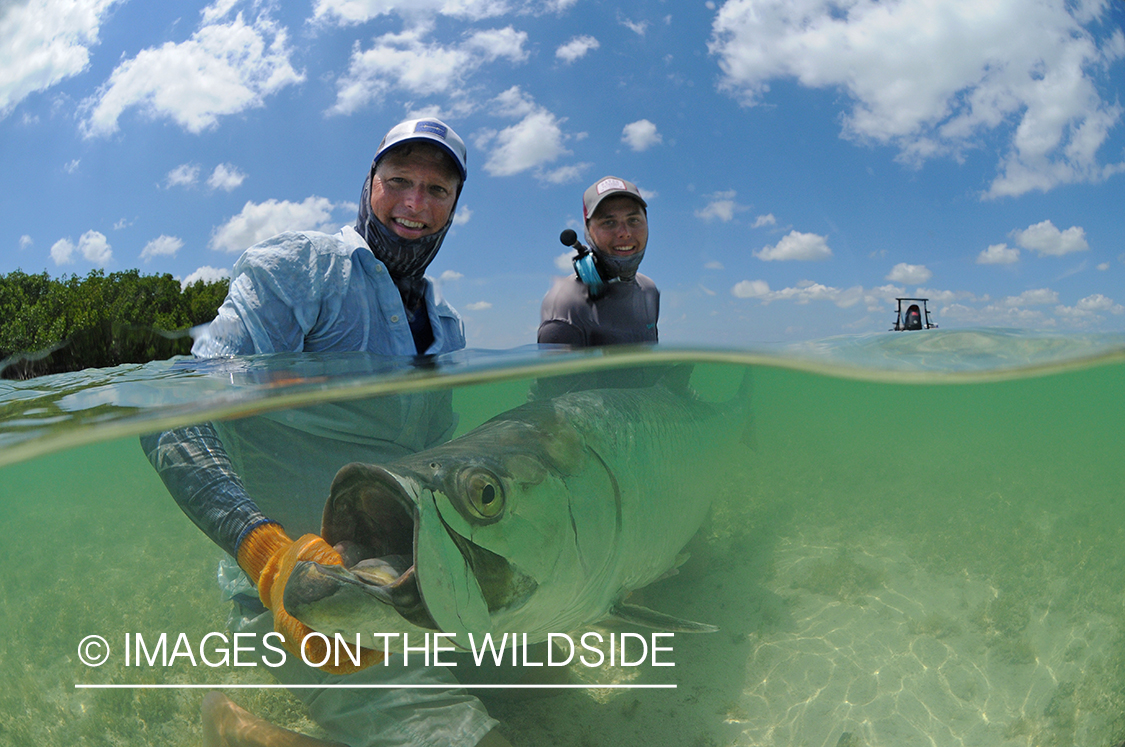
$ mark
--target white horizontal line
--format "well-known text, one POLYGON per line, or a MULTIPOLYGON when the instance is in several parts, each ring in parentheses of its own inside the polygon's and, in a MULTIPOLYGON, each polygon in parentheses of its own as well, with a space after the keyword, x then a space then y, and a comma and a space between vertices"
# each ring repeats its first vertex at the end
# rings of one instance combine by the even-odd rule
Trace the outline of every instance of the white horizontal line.
POLYGON ((249 684, 242 683, 234 684, 93 684, 75 683, 75 689, 400 689, 404 690, 419 689, 622 689, 677 689, 677 684, 545 684, 539 685, 517 684, 429 684, 407 685, 385 684, 249 684))

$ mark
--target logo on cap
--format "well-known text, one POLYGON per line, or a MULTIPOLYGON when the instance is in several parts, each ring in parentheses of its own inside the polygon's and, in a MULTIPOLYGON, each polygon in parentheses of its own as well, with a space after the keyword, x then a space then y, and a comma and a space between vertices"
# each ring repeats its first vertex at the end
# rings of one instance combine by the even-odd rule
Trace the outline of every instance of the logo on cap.
POLYGON ((414 132, 419 133, 428 133, 436 136, 444 140, 447 138, 447 134, 448 128, 443 124, 439 122, 431 120, 421 120, 415 124, 414 132))
POLYGON ((625 183, 622 180, 614 178, 607 178, 597 184, 596 188, 597 194, 601 195, 610 190, 627 190, 625 183))

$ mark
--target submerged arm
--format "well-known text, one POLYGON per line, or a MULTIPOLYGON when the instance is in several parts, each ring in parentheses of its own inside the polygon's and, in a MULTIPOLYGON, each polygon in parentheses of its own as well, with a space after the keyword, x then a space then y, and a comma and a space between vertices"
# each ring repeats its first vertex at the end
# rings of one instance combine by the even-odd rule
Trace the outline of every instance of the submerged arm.
POLYGON ((256 527, 273 522, 265 516, 247 493, 215 430, 209 422, 140 437, 142 448, 174 499, 187 516, 210 538, 231 556, 236 558, 241 541, 256 527))

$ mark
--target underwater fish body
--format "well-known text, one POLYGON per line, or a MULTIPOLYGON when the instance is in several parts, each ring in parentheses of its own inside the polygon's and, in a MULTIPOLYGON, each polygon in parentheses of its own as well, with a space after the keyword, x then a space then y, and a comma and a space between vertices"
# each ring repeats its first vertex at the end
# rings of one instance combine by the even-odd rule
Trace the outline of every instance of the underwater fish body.
POLYGON ((736 399, 720 405, 702 402, 685 389, 659 385, 633 389, 595 389, 532 401, 501 414, 455 440, 382 466, 349 464, 337 473, 324 512, 322 534, 329 544, 362 547, 369 560, 346 568, 300 563, 286 587, 285 609, 314 629, 329 634, 445 632, 466 649, 471 635, 526 634, 528 641, 545 641, 549 633, 567 633, 612 616, 666 629, 703 631, 714 629, 623 604, 624 596, 672 571, 683 548, 699 528, 733 460, 746 456, 741 439, 748 424, 748 383, 736 399), (378 558, 400 558, 396 568, 378 558))

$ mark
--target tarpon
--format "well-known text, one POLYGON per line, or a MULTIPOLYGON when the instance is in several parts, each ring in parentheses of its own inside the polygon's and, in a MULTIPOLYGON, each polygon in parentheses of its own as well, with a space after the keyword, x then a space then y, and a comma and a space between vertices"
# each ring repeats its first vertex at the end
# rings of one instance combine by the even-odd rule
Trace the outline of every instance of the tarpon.
POLYGON ((748 423, 748 378, 733 401, 719 405, 702 401, 685 388, 659 384, 642 388, 586 390, 529 402, 497 416, 455 440, 382 466, 349 463, 336 474, 324 511, 322 535, 329 544, 362 551, 340 567, 301 562, 286 585, 285 609, 314 629, 327 634, 446 633, 468 648, 468 634, 526 634, 529 642, 546 640, 549 633, 567 633, 612 616, 674 632, 715 629, 624 603, 625 596, 673 571, 685 545, 699 528, 718 487, 738 454, 748 423))

